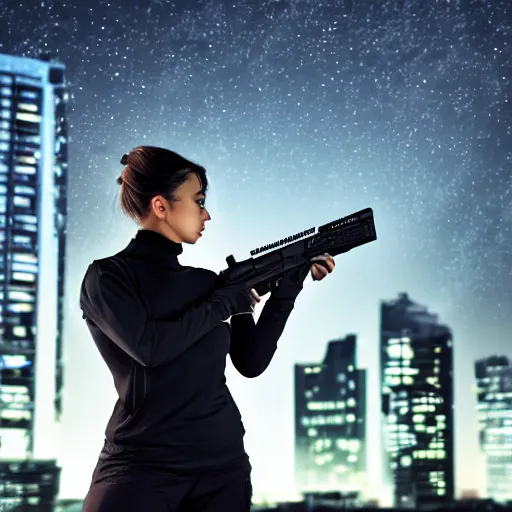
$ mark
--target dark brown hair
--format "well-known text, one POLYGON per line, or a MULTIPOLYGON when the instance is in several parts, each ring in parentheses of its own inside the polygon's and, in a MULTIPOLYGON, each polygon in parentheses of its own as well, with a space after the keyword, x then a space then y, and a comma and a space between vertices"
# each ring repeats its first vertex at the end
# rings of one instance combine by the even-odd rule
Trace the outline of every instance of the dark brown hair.
POLYGON ((116 182, 121 185, 120 200, 121 208, 125 214, 140 224, 150 211, 151 200, 155 195, 160 195, 170 202, 176 201, 175 190, 186 181, 190 172, 195 172, 198 176, 202 185, 201 192, 205 194, 208 187, 206 171, 203 167, 188 160, 173 151, 163 148, 152 146, 138 146, 122 157, 121 162, 125 167, 116 182))

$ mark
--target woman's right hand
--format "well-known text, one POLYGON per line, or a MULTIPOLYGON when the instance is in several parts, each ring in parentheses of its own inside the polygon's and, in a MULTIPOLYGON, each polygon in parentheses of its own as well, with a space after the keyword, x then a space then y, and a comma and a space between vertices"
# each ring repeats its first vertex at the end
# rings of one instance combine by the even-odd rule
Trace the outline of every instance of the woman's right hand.
POLYGON ((230 316, 247 313, 253 313, 254 311, 255 304, 261 301, 260 296, 254 288, 249 289, 243 285, 239 284, 217 289, 214 294, 223 298, 227 303, 229 307, 230 316))

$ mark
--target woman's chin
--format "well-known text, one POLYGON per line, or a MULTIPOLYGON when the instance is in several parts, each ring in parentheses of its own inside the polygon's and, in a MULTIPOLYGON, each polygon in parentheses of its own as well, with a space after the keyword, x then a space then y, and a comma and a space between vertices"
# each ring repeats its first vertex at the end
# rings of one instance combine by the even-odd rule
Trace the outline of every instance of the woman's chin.
POLYGON ((187 243, 194 244, 202 237, 202 233, 198 232, 194 235, 196 236, 190 237, 187 241, 187 243))

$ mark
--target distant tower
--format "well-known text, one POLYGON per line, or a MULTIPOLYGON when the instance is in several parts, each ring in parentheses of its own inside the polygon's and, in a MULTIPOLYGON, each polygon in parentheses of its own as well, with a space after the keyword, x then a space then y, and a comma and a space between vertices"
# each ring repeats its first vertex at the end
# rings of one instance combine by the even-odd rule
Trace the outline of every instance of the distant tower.
POLYGON ((58 425, 62 406, 62 342, 67 181, 67 126, 64 66, 46 56, 43 61, 0 54, 0 347, 0 509, 25 503, 29 493, 41 512, 50 510, 58 487, 59 468, 55 464, 58 425))
POLYGON ((487 495, 497 501, 512 501, 512 365, 510 360, 503 356, 494 356, 477 361, 475 365, 475 372, 478 396, 478 420, 480 435, 480 446, 486 457, 487 483, 487 495))
POLYGON ((326 491, 361 492, 365 484, 366 462, 365 428, 366 422, 366 372, 356 368, 356 336, 350 335, 343 340, 330 341, 323 362, 319 364, 295 364, 295 461, 296 483, 300 492, 321 492, 326 491))
POLYGON ((445 326, 438 324, 436 315, 429 313, 426 308, 411 301, 406 294, 401 294, 398 299, 381 303, 381 386, 383 414, 385 419, 388 457, 391 467, 396 507, 421 509, 452 501, 454 497, 453 406, 453 360, 451 331, 445 326))

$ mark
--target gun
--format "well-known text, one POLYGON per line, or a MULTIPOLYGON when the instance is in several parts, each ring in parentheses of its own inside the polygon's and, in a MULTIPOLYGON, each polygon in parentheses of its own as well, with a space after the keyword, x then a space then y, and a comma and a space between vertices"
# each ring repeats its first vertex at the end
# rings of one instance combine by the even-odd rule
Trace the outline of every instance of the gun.
POLYGON ((271 291, 271 286, 279 281, 285 273, 291 269, 318 263, 326 265, 324 261, 309 261, 314 257, 326 253, 335 256, 377 239, 372 208, 367 208, 319 227, 316 233, 314 227, 275 242, 250 251, 251 257, 238 263, 231 254, 225 259, 229 267, 219 273, 220 284, 224 286, 244 283, 255 289, 259 295, 263 295, 271 291))

